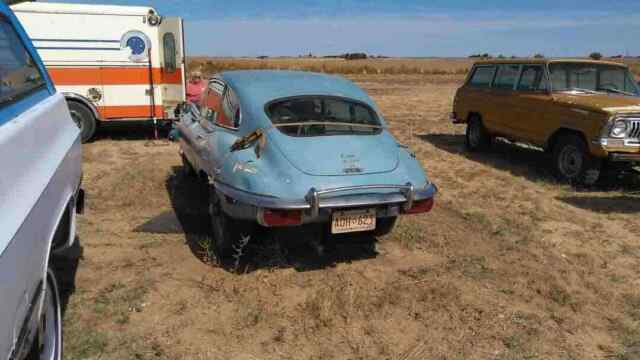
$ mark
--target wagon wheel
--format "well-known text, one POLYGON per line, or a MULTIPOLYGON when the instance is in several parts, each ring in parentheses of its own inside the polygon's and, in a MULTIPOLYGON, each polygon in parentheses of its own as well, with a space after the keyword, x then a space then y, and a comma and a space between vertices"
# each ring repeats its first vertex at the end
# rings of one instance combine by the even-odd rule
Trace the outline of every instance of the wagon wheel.
POLYGON ((473 115, 469 120, 467 126, 465 137, 465 143, 466 147, 469 151, 474 152, 485 150, 490 147, 492 139, 479 116, 473 115))
POLYGON ((593 185, 600 178, 601 165, 601 161, 590 154, 587 146, 583 139, 576 135, 572 134, 561 136, 553 148, 553 158, 554 172, 557 178, 561 181, 574 184, 587 185, 593 185))

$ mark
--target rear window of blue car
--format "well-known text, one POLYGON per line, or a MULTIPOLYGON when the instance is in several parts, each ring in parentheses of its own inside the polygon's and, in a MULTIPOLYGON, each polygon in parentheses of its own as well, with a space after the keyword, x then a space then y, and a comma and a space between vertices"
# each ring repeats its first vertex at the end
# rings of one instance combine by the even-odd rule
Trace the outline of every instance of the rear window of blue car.
POLYGON ((0 107, 3 107, 28 95, 36 90, 47 85, 36 63, 29 53, 9 20, 0 15, 0 107))
POLYGON ((275 127, 284 133, 291 136, 320 136, 353 134, 362 135, 379 133, 382 127, 377 115, 368 105, 347 99, 327 96, 302 96, 273 102, 267 106, 267 113, 275 127))

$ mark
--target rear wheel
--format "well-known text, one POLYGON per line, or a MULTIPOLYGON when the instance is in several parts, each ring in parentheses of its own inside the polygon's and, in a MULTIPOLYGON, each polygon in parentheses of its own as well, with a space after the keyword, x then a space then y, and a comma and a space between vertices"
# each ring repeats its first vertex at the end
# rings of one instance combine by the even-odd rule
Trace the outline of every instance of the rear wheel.
POLYGON ((83 105, 75 101, 68 101, 68 106, 70 113, 72 119, 81 131, 81 137, 83 144, 91 140, 95 134, 97 122, 90 109, 83 105))
POLYGON ((467 125, 465 137, 465 143, 467 150, 473 152, 485 150, 490 147, 491 141, 491 137, 488 133, 481 120, 479 116, 473 115, 469 120, 467 125))
POLYGON ((28 360, 62 360, 62 328, 61 305, 56 278, 54 274, 53 270, 49 269, 47 273, 47 281, 44 296, 44 302, 37 335, 31 351, 27 357, 28 360))
POLYGON ((601 168, 601 161, 591 155, 585 141, 577 135, 569 134, 559 138, 553 149, 554 172, 557 178, 561 181, 574 184, 589 185, 596 183, 600 176, 601 168))
POLYGON ((223 211, 218 197, 214 188, 210 188, 209 210, 211 222, 212 239, 218 261, 222 263, 235 255, 241 253, 244 240, 251 234, 248 227, 246 227, 242 224, 245 234, 241 233, 241 223, 228 215, 223 211))
POLYGON ((373 233, 375 237, 379 237, 387 235, 392 232, 395 226, 397 221, 397 217, 392 217, 388 218, 383 218, 377 219, 377 223, 376 228, 373 232, 373 233))
POLYGON ((189 177, 195 177, 197 174, 194 168, 184 154, 180 154, 183 166, 183 170, 185 175, 189 177))

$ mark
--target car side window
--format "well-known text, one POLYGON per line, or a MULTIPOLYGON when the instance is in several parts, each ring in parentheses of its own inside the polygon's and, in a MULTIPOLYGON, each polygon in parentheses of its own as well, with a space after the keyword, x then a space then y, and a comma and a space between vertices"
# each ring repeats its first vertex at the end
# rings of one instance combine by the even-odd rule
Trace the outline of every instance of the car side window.
POLYGON ((544 67, 540 65, 524 65, 521 74, 517 89, 520 91, 544 91, 547 89, 547 85, 546 76, 544 71, 544 67))
POLYGON ((0 106, 4 106, 14 102, 36 90, 47 85, 36 63, 27 50, 22 41, 11 24, 7 19, 0 17, 0 106))
POLYGON ((217 120, 217 125, 227 128, 233 129, 237 129, 240 124, 240 115, 241 117, 239 101, 236 94, 231 87, 227 86, 224 93, 221 106, 222 108, 218 115, 217 120))
POLYGON ((514 88, 520 69, 520 65, 500 65, 493 85, 494 88, 501 89, 510 90, 514 88))
POLYGON ((490 87, 492 81, 495 73, 495 66, 477 66, 474 70, 472 74, 468 85, 472 87, 485 88, 490 87))
POLYGON ((212 124, 216 123, 216 114, 219 112, 221 100, 225 85, 221 80, 214 78, 209 81, 201 106, 200 111, 206 120, 212 124))

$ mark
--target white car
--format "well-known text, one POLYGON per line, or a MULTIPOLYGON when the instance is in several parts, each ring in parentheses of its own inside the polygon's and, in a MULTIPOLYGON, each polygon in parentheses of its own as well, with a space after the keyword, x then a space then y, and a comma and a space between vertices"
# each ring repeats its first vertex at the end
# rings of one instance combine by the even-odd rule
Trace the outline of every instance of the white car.
POLYGON ((81 189, 81 141, 79 127, 72 121, 64 96, 56 91, 37 53, 11 10, 2 2, 0 6, 0 242, 0 360, 42 359, 57 360, 62 358, 62 325, 60 301, 55 273, 50 269, 53 254, 73 244, 75 237, 76 212, 83 208, 84 193, 81 189))

